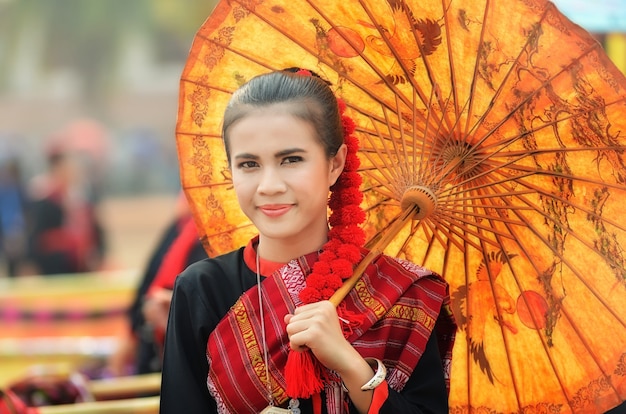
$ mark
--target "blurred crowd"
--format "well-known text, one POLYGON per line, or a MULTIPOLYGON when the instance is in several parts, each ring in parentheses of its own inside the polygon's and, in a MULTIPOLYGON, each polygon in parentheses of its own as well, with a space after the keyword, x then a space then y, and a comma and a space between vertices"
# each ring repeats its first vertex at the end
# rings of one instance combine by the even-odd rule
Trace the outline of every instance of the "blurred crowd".
POLYGON ((6 276, 13 277, 30 274, 51 275, 88 272, 100 269, 106 250, 105 233, 98 209, 102 193, 103 164, 105 149, 102 145, 105 141, 104 131, 96 122, 84 121, 71 124, 65 129, 49 138, 42 147, 44 165, 41 171, 25 180, 19 153, 7 145, 0 155, 0 258, 4 263, 6 276))
MULTIPOLYGON (((80 120, 71 123, 57 133, 50 136, 41 147, 41 158, 43 162, 38 171, 26 179, 20 152, 0 138, 0 266, 0 277, 16 278, 22 276, 37 275, 45 277, 107 270, 107 232, 101 217, 101 206, 105 191, 105 174, 111 174, 109 139, 103 127, 93 120, 80 120)), ((105 377, 159 372, 161 368, 161 355, 170 301, 175 277, 188 265, 207 256, 201 242, 184 195, 181 191, 173 210, 163 214, 172 218, 155 240, 145 240, 154 246, 140 272, 133 300, 126 313, 126 331, 118 340, 118 346, 105 363, 104 370, 93 375, 105 377)), ((140 131, 128 146, 136 156, 128 180, 137 180, 139 184, 145 184, 150 170, 149 162, 158 162, 158 150, 146 131, 140 131)))
POLYGON ((27 275, 53 275, 89 272, 106 268, 108 254, 106 221, 102 218, 103 202, 109 197, 158 193, 171 193, 179 188, 175 153, 169 144, 161 142, 154 130, 139 127, 129 130, 112 133, 96 120, 86 118, 69 121, 65 126, 34 143, 29 139, 0 131, 0 278, 27 275))

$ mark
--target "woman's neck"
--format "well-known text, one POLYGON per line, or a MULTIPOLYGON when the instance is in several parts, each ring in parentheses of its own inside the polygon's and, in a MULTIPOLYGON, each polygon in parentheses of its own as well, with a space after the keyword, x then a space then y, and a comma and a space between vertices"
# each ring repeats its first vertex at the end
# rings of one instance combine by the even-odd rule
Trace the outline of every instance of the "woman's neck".
POLYGON ((263 259, 275 262, 286 263, 295 258, 300 257, 317 250, 321 249, 327 240, 327 232, 317 237, 301 237, 297 240, 275 239, 260 235, 257 250, 259 254, 263 259))

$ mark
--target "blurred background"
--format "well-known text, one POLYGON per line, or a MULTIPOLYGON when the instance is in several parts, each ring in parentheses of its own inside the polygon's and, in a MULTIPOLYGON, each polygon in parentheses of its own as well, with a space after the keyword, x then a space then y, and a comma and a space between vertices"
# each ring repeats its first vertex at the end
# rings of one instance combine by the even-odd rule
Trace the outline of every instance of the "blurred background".
POLYGON ((77 367, 98 370, 128 333, 127 311, 162 237, 177 213, 178 171, 174 134, 177 110, 179 78, 195 33, 214 7, 216 0, 0 0, 0 389, 38 372, 72 372, 77 367), (42 245, 72 243, 53 231, 62 214, 71 215, 83 228, 70 229, 74 238, 91 247, 82 260, 49 255, 36 258, 28 257, 30 232, 39 231, 42 245))
MULTIPOLYGON (((177 111, 179 78, 195 32, 213 9, 216 0, 0 0, 0 238, 0 388, 38 367, 62 363, 74 369, 77 357, 108 357, 125 328, 125 310, 132 302, 136 289, 161 236, 175 215, 179 181, 174 132, 177 111), (58 257, 46 257, 37 262, 22 256, 28 249, 28 232, 34 227, 47 228, 60 212, 48 209, 60 205, 82 225, 73 233, 91 247, 82 258, 72 258, 74 268, 62 268, 58 257), (18 214, 21 202, 29 205, 30 212, 22 217, 18 214), (42 217, 49 217, 50 222, 39 222, 42 217), (84 277, 66 275, 73 272, 84 277)), ((592 32, 621 71, 626 73, 626 8, 621 0, 556 0, 557 7, 572 20, 592 32)), ((44 236, 40 244, 51 244, 44 236)))
MULTIPOLYGON (((215 0, 132 0, 0 0, 0 159, 17 158, 21 182, 25 185, 35 176, 47 170, 46 156, 61 139, 72 140, 71 145, 87 153, 84 161, 92 169, 95 201, 100 203, 99 212, 107 239, 106 261, 114 267, 134 267, 143 263, 151 235, 159 231, 178 188, 178 171, 173 132, 176 118, 178 80, 194 34, 213 8, 215 0)), ((0 266, 0 277, 6 276, 6 266, 0 266)))

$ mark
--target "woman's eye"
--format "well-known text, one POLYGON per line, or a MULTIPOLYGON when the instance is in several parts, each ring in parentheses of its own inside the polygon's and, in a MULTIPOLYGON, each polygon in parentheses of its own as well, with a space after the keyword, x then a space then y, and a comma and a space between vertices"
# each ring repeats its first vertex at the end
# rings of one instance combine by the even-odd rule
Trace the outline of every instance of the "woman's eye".
POLYGON ((301 156, 290 156, 283 159, 283 164, 290 164, 299 162, 303 160, 301 156))
POLYGON ((238 165, 240 169, 247 169, 254 168, 259 165, 254 161, 244 161, 238 164, 238 165))

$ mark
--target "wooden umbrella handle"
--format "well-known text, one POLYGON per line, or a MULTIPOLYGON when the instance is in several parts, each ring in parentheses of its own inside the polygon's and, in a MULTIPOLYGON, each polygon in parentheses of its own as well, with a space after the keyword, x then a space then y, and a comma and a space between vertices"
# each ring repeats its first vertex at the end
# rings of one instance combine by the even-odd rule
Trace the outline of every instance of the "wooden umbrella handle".
POLYGON ((378 256, 379 256, 400 231, 413 217, 418 206, 411 205, 405 209, 397 220, 392 224, 378 241, 371 248, 368 253, 358 265, 356 266, 352 276, 344 281, 343 285, 328 299, 336 308, 341 302, 354 287, 370 263, 378 256))

